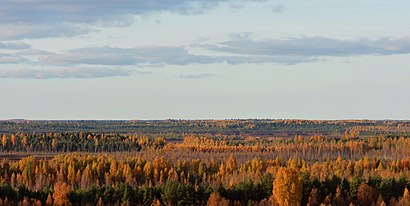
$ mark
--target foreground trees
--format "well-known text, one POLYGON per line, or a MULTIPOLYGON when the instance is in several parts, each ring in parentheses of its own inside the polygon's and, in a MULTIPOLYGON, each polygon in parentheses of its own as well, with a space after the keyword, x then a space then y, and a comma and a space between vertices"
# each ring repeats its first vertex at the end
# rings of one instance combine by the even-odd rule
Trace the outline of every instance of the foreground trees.
POLYGON ((277 203, 281 206, 298 206, 301 204, 302 196, 302 185, 298 171, 292 168, 285 168, 281 167, 275 177, 273 195, 277 203))
POLYGON ((371 136, 359 129, 345 132, 341 135, 315 135, 307 137, 297 136, 293 138, 264 137, 212 134, 187 134, 182 141, 165 135, 117 134, 67 133, 27 134, 19 133, 2 135, 0 167, 0 205, 95 205, 284 205, 288 206, 299 205, 408 205, 410 201, 408 189, 410 188, 410 138, 404 134, 396 136, 371 136), (40 154, 27 151, 43 151, 40 154))
POLYGON ((397 172, 394 168, 398 162, 377 159, 352 161, 348 160, 342 160, 338 162, 319 162, 309 163, 295 159, 285 162, 268 159, 264 160, 256 158, 246 161, 240 161, 233 154, 224 159, 207 161, 208 157, 204 159, 189 159, 173 161, 166 157, 158 156, 152 159, 137 157, 128 154, 114 155, 93 155, 69 154, 55 157, 49 160, 39 160, 31 157, 16 161, 0 160, 0 202, 11 204, 74 205, 232 205, 308 205, 313 206, 322 204, 329 205, 405 205, 410 201, 408 189, 410 185, 408 177, 410 166, 404 161, 400 161, 399 168, 403 164, 407 166, 397 172), (235 169, 231 171, 221 170, 222 165, 229 165, 235 163, 235 169), (363 162, 368 161, 368 166, 363 167, 363 162))

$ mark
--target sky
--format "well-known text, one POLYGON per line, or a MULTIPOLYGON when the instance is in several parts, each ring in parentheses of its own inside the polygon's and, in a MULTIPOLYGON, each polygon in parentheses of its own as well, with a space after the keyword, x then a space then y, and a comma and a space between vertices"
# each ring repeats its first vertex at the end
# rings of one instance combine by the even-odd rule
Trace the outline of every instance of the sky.
POLYGON ((0 10, 0 119, 222 119, 257 118, 288 119, 410 119, 410 12, 410 2, 406 0, 389 1, 381 0, 338 0, 334 1, 314 0, 211 0, 207 1, 183 0, 3 0, 0 10))

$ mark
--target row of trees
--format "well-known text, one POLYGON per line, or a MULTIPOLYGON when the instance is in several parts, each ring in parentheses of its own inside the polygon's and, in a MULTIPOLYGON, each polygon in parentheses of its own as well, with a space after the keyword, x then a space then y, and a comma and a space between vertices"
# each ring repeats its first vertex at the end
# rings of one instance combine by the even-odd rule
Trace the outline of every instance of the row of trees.
POLYGON ((149 205, 154 203, 164 205, 207 205, 216 200, 232 205, 246 205, 251 204, 270 205, 274 204, 285 205, 318 205, 322 203, 334 205, 347 205, 351 203, 357 205, 403 205, 408 199, 408 191, 405 189, 410 187, 410 183, 408 179, 410 168, 408 159, 391 161, 376 159, 363 159, 355 161, 340 159, 334 162, 317 162, 310 164, 302 160, 291 160, 285 163, 279 160, 255 158, 243 163, 238 163, 232 155, 228 159, 208 162, 199 159, 171 161, 164 157, 157 156, 152 161, 126 154, 113 156, 105 155, 91 155, 69 154, 58 156, 49 160, 38 160, 33 157, 29 157, 18 161, 11 161, 3 160, 0 165, 1 180, 0 193, 1 202, 6 202, 38 204, 46 205, 52 203, 58 206, 62 202, 66 204, 81 205, 118 205, 122 204, 131 205, 149 205), (403 168, 397 170, 396 165, 403 168))
POLYGON ((362 135, 359 130, 345 131, 342 135, 336 136, 315 135, 309 137, 297 136, 289 138, 228 135, 202 135, 190 134, 184 136, 183 141, 176 141, 172 136, 160 135, 154 135, 89 133, 76 132, 70 133, 35 133, 27 134, 23 133, 1 134, 0 151, 4 153, 29 152, 33 153, 40 152, 50 153, 73 152, 90 152, 94 153, 105 152, 134 152, 150 150, 154 149, 158 150, 162 149, 168 151, 178 150, 184 152, 191 152, 199 154, 206 153, 248 153, 257 154, 263 157, 269 158, 276 155, 282 159, 298 158, 308 161, 323 161, 327 159, 336 159, 340 156, 341 158, 354 160, 363 158, 366 156, 371 158, 376 157, 382 157, 386 159, 408 157, 410 156, 410 139, 405 135, 386 135, 372 136, 362 135))
POLYGON ((94 134, 90 133, 84 134, 81 132, 76 133, 45 133, 39 134, 35 133, 29 134, 22 133, 12 134, 3 134, 1 137, 0 151, 5 152, 113 152, 136 151, 149 148, 157 149, 162 148, 165 144, 165 140, 161 136, 135 135, 107 134, 102 133, 98 134, 94 134))

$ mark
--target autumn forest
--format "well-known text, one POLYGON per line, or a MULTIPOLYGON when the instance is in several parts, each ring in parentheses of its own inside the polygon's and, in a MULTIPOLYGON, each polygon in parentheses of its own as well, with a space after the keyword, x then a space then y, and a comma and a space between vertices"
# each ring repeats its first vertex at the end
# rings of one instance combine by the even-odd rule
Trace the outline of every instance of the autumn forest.
POLYGON ((151 121, 38 121, 16 120, 0 121, 0 205, 210 205, 273 205, 286 206, 307 205, 311 206, 328 205, 375 205, 410 206, 410 121, 379 121, 361 120, 325 121, 303 120, 250 120, 173 120, 151 121))

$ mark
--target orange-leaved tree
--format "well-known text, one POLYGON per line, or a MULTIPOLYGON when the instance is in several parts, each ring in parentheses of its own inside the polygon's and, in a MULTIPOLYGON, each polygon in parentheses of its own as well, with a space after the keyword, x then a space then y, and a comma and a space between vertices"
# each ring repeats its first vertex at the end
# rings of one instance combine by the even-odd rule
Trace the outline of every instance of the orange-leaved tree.
POLYGON ((302 196, 302 184, 300 178, 299 172, 295 169, 291 168, 285 168, 281 167, 276 175, 275 180, 273 184, 273 195, 276 202, 281 206, 299 206, 301 202, 302 196))
POLYGON ((66 183, 62 181, 58 181, 54 186, 54 195, 53 193, 54 204, 52 205, 65 206, 70 206, 71 204, 68 198, 69 191, 70 189, 67 183, 66 183))

